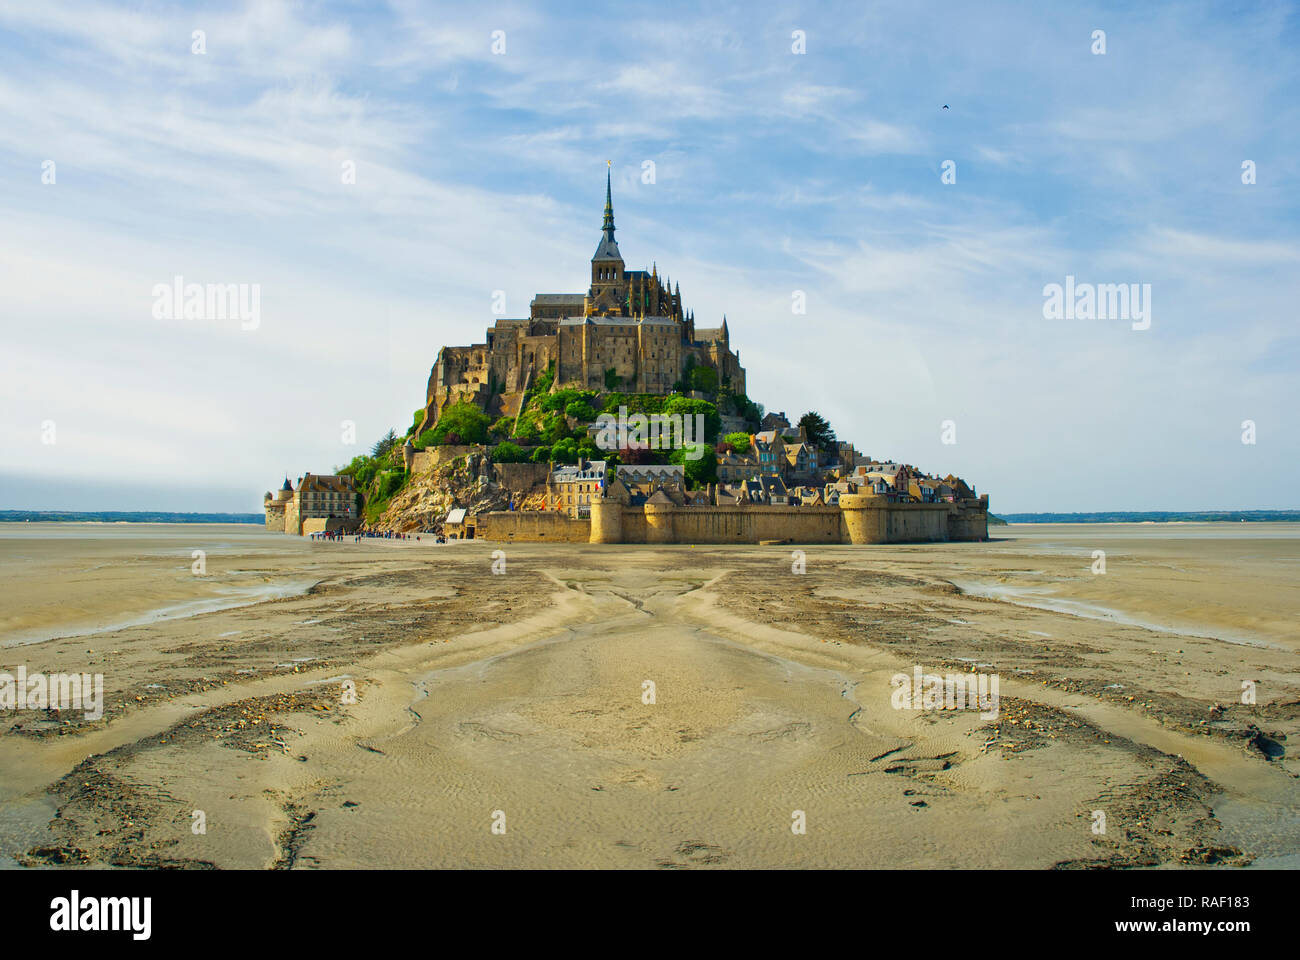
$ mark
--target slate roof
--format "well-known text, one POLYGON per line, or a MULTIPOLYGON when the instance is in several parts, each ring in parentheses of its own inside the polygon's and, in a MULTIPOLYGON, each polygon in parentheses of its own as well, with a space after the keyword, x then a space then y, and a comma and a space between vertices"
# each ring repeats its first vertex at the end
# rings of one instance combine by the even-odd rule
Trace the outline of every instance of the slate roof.
POLYGON ((665 465, 619 465, 616 469, 616 476, 622 479, 636 482, 647 481, 652 479, 681 481, 684 477, 684 465, 678 464, 669 464, 665 465))
POLYGON ((585 480, 601 480, 605 477, 607 461, 588 461, 585 470, 581 470, 577 465, 567 465, 557 466, 552 473, 551 481, 555 483, 585 480))
POLYGON ((622 261, 622 257, 611 230, 603 233, 597 249, 592 259, 593 262, 606 261, 622 261))

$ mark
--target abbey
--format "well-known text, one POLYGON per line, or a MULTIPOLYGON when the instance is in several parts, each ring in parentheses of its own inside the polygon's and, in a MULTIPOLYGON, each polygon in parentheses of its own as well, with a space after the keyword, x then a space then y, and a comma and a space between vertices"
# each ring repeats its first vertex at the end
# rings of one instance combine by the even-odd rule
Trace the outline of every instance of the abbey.
POLYGON ((591 262, 591 283, 586 293, 542 293, 533 297, 528 318, 498 320, 486 333, 486 343, 441 349, 428 381, 422 431, 433 425, 446 406, 461 401, 472 402, 493 416, 515 414, 530 383, 552 368, 555 387, 663 395, 672 392, 687 367, 697 364, 716 369, 719 382, 738 394, 745 394, 745 373, 731 347, 725 316, 719 327, 697 328, 693 312, 685 310, 679 285, 674 286, 656 270, 627 270, 616 239, 609 173, 600 241, 591 262))

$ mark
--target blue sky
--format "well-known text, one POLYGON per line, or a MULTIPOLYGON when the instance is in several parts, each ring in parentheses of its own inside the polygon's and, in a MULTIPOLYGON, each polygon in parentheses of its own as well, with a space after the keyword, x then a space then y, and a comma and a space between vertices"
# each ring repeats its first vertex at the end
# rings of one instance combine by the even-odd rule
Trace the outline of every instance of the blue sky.
POLYGON ((618 240, 629 265, 668 272, 703 326, 727 317, 755 400, 793 415, 815 408, 862 451, 966 477, 1001 511, 1296 507, 1287 477, 1299 461, 1300 339, 1294 315, 1300 287, 1300 15, 1295 4, 739 4, 116 4, 0 2, 0 396, 0 508, 253 510, 284 475, 333 469, 392 426, 406 429, 440 345, 482 342, 496 289, 506 292, 506 316, 525 316, 533 293, 583 291, 600 225, 606 160, 612 160, 618 240), (1151 284, 1151 329, 1136 332, 1126 320, 1045 320, 1043 287, 1069 275, 1082 282, 1151 284), (154 319, 151 289, 179 274, 192 282, 259 284, 261 323, 154 319), (355 421, 359 446, 342 443, 341 421, 355 421), (941 443, 942 421, 956 423, 956 444, 941 443), (1242 184, 1242 161, 1255 162, 1257 183, 1242 184), (1106 54, 1092 54, 1094 30, 1106 31, 1106 54), (1255 421, 1256 443, 1242 444, 1242 421, 1255 421), (206 53, 192 53, 193 30, 205 30, 206 53), (794 291, 806 294, 807 313, 791 313, 794 291), (356 163, 356 183, 341 183, 344 162, 356 163), (805 34, 806 53, 792 53, 794 30, 805 34), (957 182, 940 181, 950 159, 957 182))

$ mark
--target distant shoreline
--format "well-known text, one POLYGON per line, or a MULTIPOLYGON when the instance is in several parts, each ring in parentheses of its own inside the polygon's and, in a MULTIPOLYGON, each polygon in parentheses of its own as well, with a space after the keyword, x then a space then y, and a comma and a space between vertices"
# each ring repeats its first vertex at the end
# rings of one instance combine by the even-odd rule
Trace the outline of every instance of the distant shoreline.
POLYGON ((1129 523, 1181 523, 1300 522, 1300 510, 1248 510, 1244 511, 1143 511, 1125 512, 1119 511, 1076 513, 1011 513, 990 515, 989 522, 991 526, 995 524, 1042 524, 1129 523))
POLYGON ((196 523, 264 524, 264 518, 261 514, 225 513, 198 513, 147 511, 38 511, 0 510, 0 523, 51 522, 65 522, 111 524, 132 523, 173 523, 177 524, 196 523))
MULTIPOLYGON (((1300 522, 1300 510, 1250 510, 1246 511, 1156 511, 1064 513, 1014 513, 990 515, 990 526, 1007 524, 1118 523, 1300 522)), ((265 519, 261 513, 220 513, 144 511, 42 511, 0 510, 0 523, 49 522, 95 523, 100 524, 155 523, 187 524, 218 523, 262 525, 265 519)))

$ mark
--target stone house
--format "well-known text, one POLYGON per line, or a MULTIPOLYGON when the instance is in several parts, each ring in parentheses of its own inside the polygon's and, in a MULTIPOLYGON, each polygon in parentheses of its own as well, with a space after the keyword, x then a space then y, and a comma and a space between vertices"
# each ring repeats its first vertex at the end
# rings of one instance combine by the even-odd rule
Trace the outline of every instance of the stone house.
POLYGON ((607 461, 590 461, 581 458, 576 465, 554 465, 548 477, 546 487, 546 509, 562 511, 575 518, 589 516, 591 500, 602 498, 606 479, 607 461))
POLYGON ((792 480, 801 481, 814 481, 818 478, 819 470, 819 453, 816 447, 808 443, 801 442, 785 445, 784 450, 787 467, 787 477, 792 480))
POLYGON ((353 478, 347 475, 315 475, 308 473, 298 479, 296 487, 287 480, 274 498, 269 492, 263 497, 267 529, 302 536, 304 524, 314 520, 324 520, 328 523, 314 525, 323 528, 331 527, 330 521, 339 521, 339 526, 345 528, 359 521, 356 491, 353 478))
POLYGON ((784 478, 788 469, 784 441, 778 431, 772 430, 755 433, 752 439, 752 447, 758 459, 760 476, 775 476, 784 478))
POLYGON ((755 479, 760 475, 759 457, 753 451, 751 446, 751 452, 746 454, 728 453, 717 454, 717 463, 716 468, 718 481, 722 483, 735 483, 746 480, 755 479))

